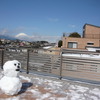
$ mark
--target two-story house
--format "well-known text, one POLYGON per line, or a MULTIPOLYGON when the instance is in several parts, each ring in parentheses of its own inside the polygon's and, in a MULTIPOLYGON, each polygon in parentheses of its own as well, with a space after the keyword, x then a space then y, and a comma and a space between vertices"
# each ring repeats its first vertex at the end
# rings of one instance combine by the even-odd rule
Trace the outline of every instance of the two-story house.
POLYGON ((63 43, 62 48, 69 49, 82 49, 93 48, 97 49, 97 47, 99 51, 100 47, 100 27, 98 26, 93 25, 89 24, 85 24, 83 27, 83 36, 81 38, 69 37, 64 36, 62 42, 63 40, 63 43))

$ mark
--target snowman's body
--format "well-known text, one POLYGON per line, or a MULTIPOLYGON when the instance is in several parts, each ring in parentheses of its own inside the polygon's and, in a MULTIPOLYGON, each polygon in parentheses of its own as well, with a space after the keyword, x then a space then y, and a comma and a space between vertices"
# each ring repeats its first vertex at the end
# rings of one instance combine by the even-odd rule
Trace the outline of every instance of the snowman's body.
POLYGON ((14 61, 9 61, 4 64, 3 68, 4 72, 3 70, 4 76, 1 78, 0 83, 0 87, 3 92, 8 95, 12 95, 19 94, 17 93, 21 90, 22 84, 19 77, 18 76, 19 70, 20 72, 21 64, 16 60, 12 60, 14 61))
POLYGON ((20 90, 22 86, 22 84, 19 78, 17 77, 10 77, 4 76, 0 81, 0 87, 2 91, 8 95, 13 95, 18 94, 18 93, 20 90))

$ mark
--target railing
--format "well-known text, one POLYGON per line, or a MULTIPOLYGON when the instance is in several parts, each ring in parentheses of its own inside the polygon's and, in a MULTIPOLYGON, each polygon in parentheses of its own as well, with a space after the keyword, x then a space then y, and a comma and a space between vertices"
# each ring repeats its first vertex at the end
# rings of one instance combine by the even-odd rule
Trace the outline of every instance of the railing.
POLYGON ((0 50, 0 62, 1 68, 6 61, 15 59, 20 61, 22 65, 22 69, 26 71, 27 73, 32 72, 36 72, 46 74, 56 75, 62 77, 69 77, 73 78, 86 79, 91 80, 100 81, 100 58, 89 58, 85 57, 69 56, 63 56, 63 54, 73 54, 71 53, 78 54, 86 54, 90 55, 90 54, 94 55, 98 55, 99 56, 100 54, 95 52, 91 52, 85 51, 84 52, 75 50, 59 50, 61 51, 55 50, 39 50, 31 49, 26 51, 28 52, 22 52, 22 50, 9 51, 5 49, 6 50, 0 50))

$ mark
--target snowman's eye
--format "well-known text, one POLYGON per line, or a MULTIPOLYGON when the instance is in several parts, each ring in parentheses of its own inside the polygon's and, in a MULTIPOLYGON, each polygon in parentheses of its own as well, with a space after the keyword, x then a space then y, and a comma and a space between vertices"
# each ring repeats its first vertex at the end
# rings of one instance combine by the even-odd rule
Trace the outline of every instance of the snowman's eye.
POLYGON ((15 64, 14 64, 15 66, 17 65, 15 64))
POLYGON ((20 63, 17 64, 20 65, 20 63))

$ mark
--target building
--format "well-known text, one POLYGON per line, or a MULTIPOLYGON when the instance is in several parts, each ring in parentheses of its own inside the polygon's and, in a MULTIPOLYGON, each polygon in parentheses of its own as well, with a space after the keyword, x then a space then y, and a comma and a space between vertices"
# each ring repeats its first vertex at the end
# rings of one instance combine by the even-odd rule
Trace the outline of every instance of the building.
POLYGON ((85 24, 83 27, 83 38, 87 38, 91 39, 89 38, 94 39, 100 39, 100 27, 99 26, 95 26, 90 24, 85 24))
POLYGON ((62 41, 63 41, 62 49, 63 48, 69 49, 67 48, 72 49, 80 49, 95 48, 100 48, 100 27, 98 26, 93 25, 89 24, 85 24, 83 27, 83 37, 79 38, 69 37, 64 36, 62 41))

